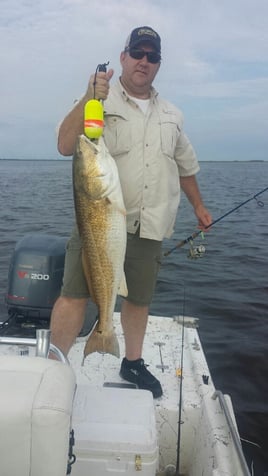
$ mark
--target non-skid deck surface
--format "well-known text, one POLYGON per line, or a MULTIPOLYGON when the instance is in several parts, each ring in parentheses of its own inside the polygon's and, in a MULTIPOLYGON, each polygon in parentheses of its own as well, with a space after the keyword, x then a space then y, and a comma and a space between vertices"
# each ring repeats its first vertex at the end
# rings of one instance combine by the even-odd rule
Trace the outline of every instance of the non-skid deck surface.
MULTIPOLYGON (((156 419, 160 450, 160 467, 165 467, 167 463, 176 463, 176 451, 177 443, 181 369, 181 352, 183 348, 183 405, 184 411, 183 420, 194 418, 200 406, 200 396, 210 391, 212 384, 196 328, 194 319, 186 317, 184 331, 181 324, 182 318, 175 319, 166 317, 150 316, 145 337, 143 357, 150 371, 160 380, 163 390, 163 397, 154 400, 156 415, 156 419), (203 383, 208 376, 208 384, 203 383), (185 336, 182 342, 182 332, 185 336)), ((119 313, 114 314, 114 323, 120 347, 120 359, 110 355, 96 353, 88 355, 83 362, 83 351, 87 338, 79 338, 69 353, 69 360, 76 373, 78 384, 96 387, 109 386, 121 387, 128 384, 119 375, 121 360, 124 356, 124 338, 120 324, 119 313)), ((185 448, 186 459, 190 449, 185 448)))

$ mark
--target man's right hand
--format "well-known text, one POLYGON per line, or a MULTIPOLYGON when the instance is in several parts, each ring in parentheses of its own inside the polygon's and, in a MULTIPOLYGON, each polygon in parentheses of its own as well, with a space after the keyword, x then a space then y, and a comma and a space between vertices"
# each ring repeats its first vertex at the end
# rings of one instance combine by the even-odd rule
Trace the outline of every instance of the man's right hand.
POLYGON ((93 99, 104 100, 108 97, 109 89, 109 82, 112 77, 114 73, 114 69, 111 69, 107 71, 109 72, 98 72, 96 75, 94 74, 91 75, 90 78, 87 91, 85 96, 89 99, 93 99), (95 83, 95 88, 94 85, 94 81, 95 83))

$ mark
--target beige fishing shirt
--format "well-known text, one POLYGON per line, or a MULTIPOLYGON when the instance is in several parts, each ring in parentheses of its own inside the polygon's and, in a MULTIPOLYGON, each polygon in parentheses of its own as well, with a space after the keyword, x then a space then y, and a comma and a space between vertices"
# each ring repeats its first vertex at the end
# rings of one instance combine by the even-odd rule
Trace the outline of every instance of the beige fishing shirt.
POLYGON ((139 107, 128 95, 119 80, 115 85, 111 86, 108 97, 104 104, 105 123, 104 132, 104 138, 109 151, 116 161, 118 167, 122 190, 127 213, 127 231, 134 234, 140 225, 140 237, 162 241, 164 237, 170 237, 173 230, 180 198, 180 176, 193 176, 199 171, 199 166, 192 146, 183 131, 183 117, 181 112, 173 105, 159 97, 153 88, 146 116, 139 107))

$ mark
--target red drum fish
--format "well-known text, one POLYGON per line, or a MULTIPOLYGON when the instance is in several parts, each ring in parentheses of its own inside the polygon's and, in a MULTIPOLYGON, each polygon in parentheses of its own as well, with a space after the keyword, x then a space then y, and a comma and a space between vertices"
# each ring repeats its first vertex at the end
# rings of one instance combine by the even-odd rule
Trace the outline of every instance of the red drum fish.
POLYGON ((84 357, 93 352, 109 353, 119 357, 119 344, 114 331, 113 316, 117 293, 127 297, 127 288, 123 269, 126 246, 126 214, 117 167, 101 136, 97 141, 92 141, 84 135, 80 135, 77 140, 75 152, 73 158, 73 185, 76 220, 82 244, 82 258, 83 268, 91 297, 99 309, 99 319, 85 346, 84 357))

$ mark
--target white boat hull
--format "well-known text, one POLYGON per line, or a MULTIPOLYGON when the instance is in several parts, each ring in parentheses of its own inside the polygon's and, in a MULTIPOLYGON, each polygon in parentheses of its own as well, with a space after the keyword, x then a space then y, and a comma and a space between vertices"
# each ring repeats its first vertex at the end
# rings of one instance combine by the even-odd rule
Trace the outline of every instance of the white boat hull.
MULTIPOLYGON (((72 417, 72 422, 76 443, 74 449, 77 460, 72 469, 72 476, 110 476, 121 475, 132 476, 140 473, 147 476, 175 474, 178 463, 180 475, 195 476, 244 476, 249 474, 234 441, 234 434, 239 446, 239 440, 230 397, 222 397, 230 418, 228 422, 212 380, 197 332, 195 319, 185 317, 183 327, 181 318, 173 318, 150 316, 144 344, 144 359, 150 370, 161 382, 163 389, 163 397, 153 400, 150 392, 126 388, 127 383, 119 377, 120 360, 108 354, 90 354, 83 363, 83 351, 87 337, 78 338, 68 356, 72 368, 76 376, 77 388, 72 417), (177 458, 180 405, 181 409, 179 456, 179 464, 177 458), (183 362, 180 356, 183 348, 183 362)), ((114 322, 120 345, 121 356, 124 357, 124 342, 118 313, 114 314, 114 322)), ((4 344, 2 338, 1 354, 12 355, 20 353, 20 346, 4 344)), ((34 347, 27 346, 29 356, 34 355, 34 347)), ((7 473, 3 476, 16 476, 7 473)))

